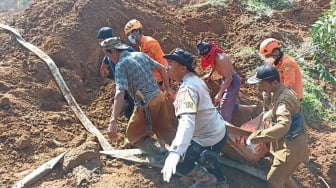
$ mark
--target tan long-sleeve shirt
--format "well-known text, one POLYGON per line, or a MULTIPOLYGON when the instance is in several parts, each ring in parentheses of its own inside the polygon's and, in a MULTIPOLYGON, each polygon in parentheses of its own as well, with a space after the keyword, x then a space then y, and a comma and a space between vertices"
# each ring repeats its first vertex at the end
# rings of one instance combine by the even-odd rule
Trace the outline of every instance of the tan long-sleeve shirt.
POLYGON ((281 84, 279 88, 274 92, 273 106, 272 109, 272 121, 274 122, 272 126, 263 130, 256 131, 249 136, 250 141, 255 144, 262 142, 270 142, 270 151, 275 157, 284 162, 304 161, 308 159, 308 150, 307 137, 305 132, 297 137, 291 141, 286 140, 284 137, 287 133, 291 125, 292 120, 292 116, 300 111, 301 104, 294 92, 294 91, 281 84))

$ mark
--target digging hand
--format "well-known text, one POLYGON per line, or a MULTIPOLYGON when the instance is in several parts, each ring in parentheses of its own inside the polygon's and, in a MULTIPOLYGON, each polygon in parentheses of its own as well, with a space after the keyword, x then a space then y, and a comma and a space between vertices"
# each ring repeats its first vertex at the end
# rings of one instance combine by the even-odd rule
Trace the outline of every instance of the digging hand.
POLYGON ((203 80, 206 82, 208 82, 210 78, 210 74, 207 74, 203 76, 202 79, 203 80))
POLYGON ((117 126, 116 121, 110 121, 110 124, 107 130, 107 134, 110 140, 113 141, 116 139, 117 139, 117 126))
POLYGON ((174 97, 175 98, 176 93, 174 89, 173 91, 173 89, 169 87, 170 88, 165 91, 165 95, 166 99, 168 99, 174 97))
POLYGON ((215 99, 214 97, 215 101, 216 104, 220 103, 222 96, 219 95, 221 94, 216 94, 215 99))
POLYGON ((163 180, 167 182, 169 182, 172 176, 172 175, 176 173, 176 167, 178 163, 180 160, 180 156, 179 154, 174 152, 170 152, 168 156, 165 161, 163 169, 162 168, 161 172, 163 175, 163 180))

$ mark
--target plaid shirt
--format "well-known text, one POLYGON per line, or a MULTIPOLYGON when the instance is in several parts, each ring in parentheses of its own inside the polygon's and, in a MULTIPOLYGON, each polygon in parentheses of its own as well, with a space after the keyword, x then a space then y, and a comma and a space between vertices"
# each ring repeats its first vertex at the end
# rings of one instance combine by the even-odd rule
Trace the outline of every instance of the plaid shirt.
POLYGON ((115 68, 115 81, 117 90, 127 90, 130 94, 134 100, 136 106, 140 106, 141 99, 134 94, 138 90, 144 95, 145 101, 143 102, 147 102, 154 98, 159 92, 159 88, 155 79, 154 80, 153 71, 157 66, 162 66, 145 54, 141 52, 129 52, 125 50, 120 53, 119 60, 115 68))

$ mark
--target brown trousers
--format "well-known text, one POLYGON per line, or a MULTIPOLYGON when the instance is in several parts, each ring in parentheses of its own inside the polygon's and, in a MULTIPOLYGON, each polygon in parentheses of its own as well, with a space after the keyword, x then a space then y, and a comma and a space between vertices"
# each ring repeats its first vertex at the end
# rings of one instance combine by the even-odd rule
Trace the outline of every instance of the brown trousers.
POLYGON ((172 108, 173 106, 170 101, 167 100, 162 92, 158 92, 160 93, 152 99, 148 104, 150 111, 152 123, 152 132, 150 133, 146 131, 146 126, 144 110, 142 107, 135 108, 133 113, 128 123, 128 126, 126 130, 126 136, 132 145, 137 146, 137 147, 141 146, 144 141, 146 137, 151 136, 153 132, 158 139, 163 141, 168 144, 170 144, 174 138, 176 133, 177 124, 176 124, 174 112, 172 108))
POLYGON ((269 171, 267 176, 268 188, 298 188, 298 186, 292 178, 291 176, 300 164, 302 162, 285 162, 281 161, 275 157, 272 165, 270 171, 269 171))

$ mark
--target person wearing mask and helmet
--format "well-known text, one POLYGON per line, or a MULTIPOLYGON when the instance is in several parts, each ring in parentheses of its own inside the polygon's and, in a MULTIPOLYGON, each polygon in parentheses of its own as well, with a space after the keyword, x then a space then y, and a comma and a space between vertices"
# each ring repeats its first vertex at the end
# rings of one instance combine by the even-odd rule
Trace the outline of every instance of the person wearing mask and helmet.
POLYGON ((302 101, 303 97, 303 91, 302 74, 300 69, 297 63, 289 56, 282 51, 282 46, 279 40, 278 40, 274 38, 268 38, 261 42, 259 51, 261 55, 266 58, 266 63, 273 66, 277 69, 280 74, 280 82, 284 84, 286 86, 294 90, 297 95, 299 100, 302 101))
MULTIPOLYGON (((144 53, 145 53, 150 57, 165 67, 167 67, 167 61, 164 57, 163 59, 164 53, 158 41, 152 37, 143 35, 143 26, 140 21, 139 21, 135 19, 131 19, 131 20, 127 22, 124 28, 125 35, 129 36, 128 37, 128 39, 132 44, 136 44, 139 45, 139 50, 144 53)), ((162 78, 158 71, 154 71, 153 73, 156 80, 161 89, 163 88, 162 86, 163 82, 162 78)))

